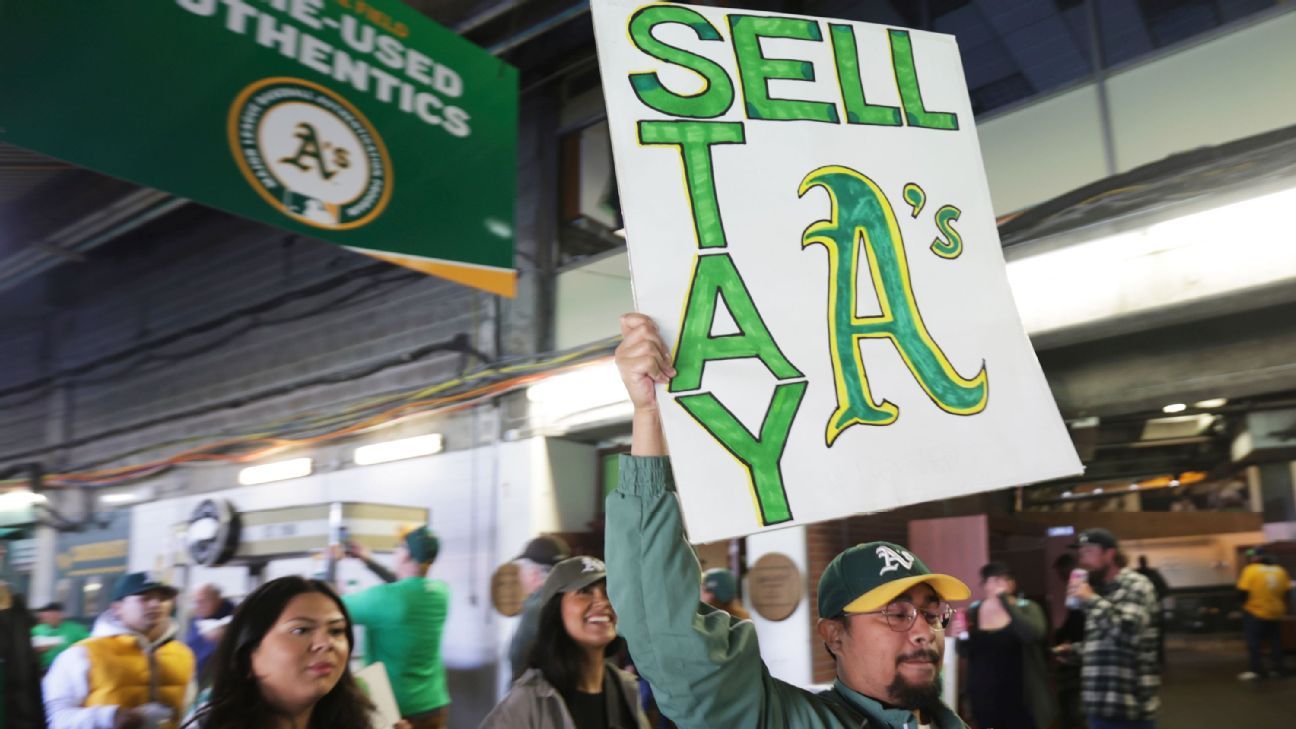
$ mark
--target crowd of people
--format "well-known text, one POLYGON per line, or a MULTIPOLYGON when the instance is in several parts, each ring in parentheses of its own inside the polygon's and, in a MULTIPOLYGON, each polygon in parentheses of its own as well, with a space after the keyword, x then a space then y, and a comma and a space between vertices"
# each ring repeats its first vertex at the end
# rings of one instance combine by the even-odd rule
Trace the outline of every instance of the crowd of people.
MULTIPOLYGON (((646 729, 672 724, 684 728, 844 729, 863 726, 896 729, 961 729, 960 708, 943 702, 941 671, 954 602, 970 599, 973 591, 958 578, 936 571, 903 545, 879 541, 856 545, 834 557, 818 581, 816 636, 835 664, 835 679, 827 690, 813 691, 778 680, 763 664, 756 627, 738 600, 736 577, 726 569, 702 571, 684 533, 654 388, 675 374, 664 344, 649 318, 629 314, 615 359, 634 407, 631 454, 621 457, 619 485, 607 498, 605 561, 572 554, 562 539, 537 536, 515 559, 527 599, 509 651, 513 686, 481 725, 485 729, 646 729)), ((58 602, 38 608, 39 625, 24 623, 21 599, 0 588, 0 627, 7 639, 6 728, 119 729, 162 727, 288 729, 373 727, 377 706, 351 670, 357 625, 365 627, 365 664, 383 663, 399 713, 390 723, 397 729, 441 729, 449 725, 449 692, 439 647, 449 607, 449 586, 427 575, 440 550, 436 535, 423 525, 401 535, 390 570, 359 544, 347 543, 342 555, 361 560, 383 583, 343 597, 328 583, 294 576, 270 580, 235 605, 211 584, 192 593, 192 618, 182 630, 172 618, 178 590, 145 573, 127 574, 113 588, 110 605, 89 631, 65 618, 58 602), (21 683, 24 661, 43 682, 21 683)), ((959 641, 962 715, 979 729, 1150 728, 1157 724, 1162 656, 1160 609, 1165 580, 1128 566, 1114 533, 1089 528, 1054 566, 1067 581, 1068 614, 1055 631, 1040 605, 1020 596, 1010 567, 994 562, 980 570, 980 599, 971 604, 959 641)), ((1244 603, 1249 680, 1284 672, 1276 620, 1288 611, 1289 576, 1262 550, 1253 550, 1237 584, 1244 603)))

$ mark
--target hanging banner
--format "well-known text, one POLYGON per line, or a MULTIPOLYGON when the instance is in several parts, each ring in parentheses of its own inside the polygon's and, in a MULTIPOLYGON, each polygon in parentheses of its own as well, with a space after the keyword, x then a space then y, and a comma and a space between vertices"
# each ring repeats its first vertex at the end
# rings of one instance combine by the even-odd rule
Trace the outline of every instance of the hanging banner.
POLYGON ((1010 293, 957 46, 951 36, 845 21, 625 0, 595 0, 592 6, 637 307, 656 321, 674 352, 677 376, 658 393, 690 541, 703 542, 1078 473, 1081 467, 1021 323, 1010 293))
POLYGON ((0 140, 233 213, 499 294, 514 295, 513 244, 518 92, 516 70, 397 0, 169 0, 142 2, 0 0, 0 140))

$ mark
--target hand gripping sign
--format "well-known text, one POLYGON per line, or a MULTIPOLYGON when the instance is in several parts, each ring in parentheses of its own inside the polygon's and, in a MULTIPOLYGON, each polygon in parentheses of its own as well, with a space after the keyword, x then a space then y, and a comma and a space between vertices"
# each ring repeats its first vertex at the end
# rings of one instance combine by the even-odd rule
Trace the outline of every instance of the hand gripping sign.
POLYGON ((1012 302, 955 40, 950 36, 844 21, 627 0, 595 0, 592 7, 638 309, 654 318, 673 349, 677 376, 658 394, 691 540, 701 542, 1078 473, 1081 468, 1012 302))

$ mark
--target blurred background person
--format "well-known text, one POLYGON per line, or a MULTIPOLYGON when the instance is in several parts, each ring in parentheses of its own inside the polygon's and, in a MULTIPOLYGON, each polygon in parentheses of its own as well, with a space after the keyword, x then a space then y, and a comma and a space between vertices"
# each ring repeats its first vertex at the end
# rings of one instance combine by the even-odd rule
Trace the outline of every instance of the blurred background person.
POLYGON ((1157 652, 1158 664, 1165 668, 1165 636, 1164 623, 1165 601, 1169 594, 1170 589, 1168 583, 1160 571, 1150 565, 1146 555, 1139 555, 1138 560, 1139 566, 1136 571, 1148 579, 1152 584, 1156 593, 1157 609, 1154 618, 1156 623, 1158 640, 1157 645, 1157 652))
POLYGON ((42 683, 45 707, 50 729, 120 729, 161 726, 163 722, 176 722, 194 698, 194 655, 187 646, 175 639, 178 631, 171 617, 177 590, 149 574, 140 572, 125 574, 114 586, 111 605, 96 621, 91 637, 65 650, 53 662, 42 683))
POLYGON ((1016 595, 1016 582, 1007 566, 998 562, 991 562, 980 569, 982 597, 968 608, 968 634, 958 642, 959 655, 966 660, 966 690, 975 723, 983 729, 1047 729, 1052 726, 1056 713, 1056 706, 1050 688, 1045 644, 1048 634, 1047 618, 1038 604, 1016 595))
POLYGON ((39 729, 45 726, 45 717, 42 705, 37 654, 33 649, 31 636, 36 620, 27 609, 23 595, 12 593, 6 582, 0 579, 0 671, 3 675, 0 681, 0 725, 7 729, 39 729))
MULTIPOLYGON (((1068 599, 1065 606, 1065 616, 1058 628, 1053 633, 1051 658, 1058 705, 1058 729, 1085 729, 1088 725, 1084 718, 1081 697, 1081 674, 1080 651, 1084 638, 1084 611, 1072 606, 1073 601, 1068 599)), ((1078 567, 1075 554, 1063 553, 1053 562, 1054 573, 1063 584, 1069 583, 1073 571, 1078 567)))
POLYGON ((373 705, 361 690, 348 668, 354 644, 353 624, 341 600, 325 582, 290 576, 269 581, 249 595, 235 614, 211 662, 213 685, 208 699, 184 726, 188 729, 372 729, 373 705))
POLYGON ((1128 567, 1115 535, 1107 529, 1093 528, 1081 533, 1073 547, 1078 549, 1078 566, 1089 574, 1074 574, 1068 585, 1068 595, 1085 613, 1085 633, 1081 658, 1082 698, 1090 729, 1155 729, 1157 715, 1160 709, 1160 672, 1157 660, 1156 592, 1149 580, 1128 567))
MULTIPOLYGON (((439 552, 439 539, 425 526, 417 526, 402 535, 394 552, 395 563, 394 580, 341 598, 354 622, 365 627, 365 664, 383 662, 402 716, 416 729, 441 729, 447 725, 450 699, 441 654, 441 642, 450 602, 450 588, 445 581, 428 579, 427 575, 439 552)), ((378 571, 367 548, 350 541, 347 553, 359 558, 385 580, 386 570, 378 571)))
POLYGON ((36 614, 39 624, 33 627, 31 632, 33 645, 39 656, 41 672, 47 671, 59 654, 74 644, 91 636, 89 631, 78 622, 65 619, 61 602, 51 602, 37 609, 36 614))
POLYGON ((565 560, 554 568, 540 592, 542 608, 535 642, 527 661, 529 669, 514 683, 506 697, 485 719, 480 729, 648 729, 648 721, 640 705, 636 678, 614 666, 607 658, 618 651, 621 642, 617 636, 617 618, 606 594, 606 568, 601 561, 587 556, 565 560))
POLYGON ((569 547, 564 540, 554 536, 542 535, 529 541, 521 554, 512 561, 518 566, 521 586, 526 598, 518 625, 510 642, 509 656, 512 679, 516 680, 526 668, 526 662, 535 639, 541 607, 540 590, 555 565, 571 556, 569 547))
POLYGON ((724 611, 737 618, 743 620, 750 620, 750 615, 737 598, 737 581, 732 571, 724 568, 712 568, 703 573, 702 577, 701 598, 702 602, 724 611))
POLYGON ((1255 680, 1271 675, 1264 668, 1262 657, 1264 646, 1268 646, 1273 676, 1284 675, 1282 639, 1279 620, 1289 612, 1291 578, 1261 546, 1247 551, 1248 563, 1240 575, 1236 586, 1244 603, 1243 608, 1244 633, 1249 661, 1249 669, 1238 676, 1242 680, 1255 680))
POLYGON ((212 584, 204 584, 195 589, 192 594, 192 612, 185 635, 185 642, 193 652, 196 660, 196 671, 200 684, 206 684, 206 668, 220 640, 223 631, 212 623, 231 617, 234 611, 234 604, 223 597, 220 588, 212 584))

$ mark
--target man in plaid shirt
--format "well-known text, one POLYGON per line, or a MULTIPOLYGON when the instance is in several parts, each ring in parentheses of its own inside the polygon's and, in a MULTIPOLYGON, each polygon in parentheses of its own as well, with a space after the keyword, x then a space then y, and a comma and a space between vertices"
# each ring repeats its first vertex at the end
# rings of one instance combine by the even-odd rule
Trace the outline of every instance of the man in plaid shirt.
POLYGON ((1085 635, 1082 653, 1082 700, 1090 729, 1155 729, 1155 718, 1161 702, 1158 695, 1160 680, 1157 650, 1156 591, 1150 579, 1124 566, 1116 537, 1108 530, 1097 528, 1082 532, 1077 542, 1079 566, 1088 571, 1090 580, 1071 580, 1067 592, 1085 613, 1085 635))

